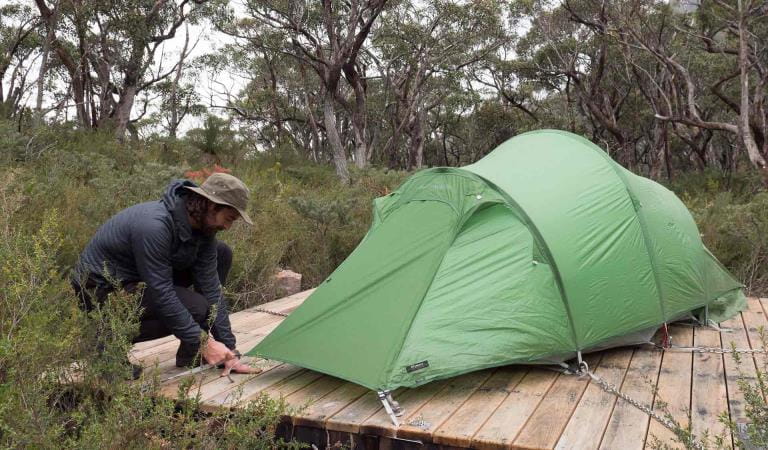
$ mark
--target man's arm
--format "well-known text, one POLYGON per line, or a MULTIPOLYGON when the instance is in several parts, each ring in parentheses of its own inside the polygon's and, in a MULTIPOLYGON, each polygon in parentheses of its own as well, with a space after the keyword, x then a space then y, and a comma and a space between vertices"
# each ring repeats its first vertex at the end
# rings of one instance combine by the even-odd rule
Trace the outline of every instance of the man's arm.
POLYGON ((211 237, 202 242, 198 252, 198 257, 192 268, 192 273, 196 290, 207 298, 209 305, 216 305, 216 314, 211 328, 214 338, 223 343, 231 350, 236 350, 236 339, 231 329, 227 302, 224 298, 217 270, 217 262, 216 239, 211 237))
POLYGON ((199 346, 201 329, 179 299, 174 289, 172 277, 172 269, 170 261, 170 247, 173 237, 167 225, 158 220, 150 220, 137 225, 134 229, 131 238, 132 248, 138 272, 147 289, 153 302, 152 307, 156 309, 174 335, 185 344, 192 346, 199 346))

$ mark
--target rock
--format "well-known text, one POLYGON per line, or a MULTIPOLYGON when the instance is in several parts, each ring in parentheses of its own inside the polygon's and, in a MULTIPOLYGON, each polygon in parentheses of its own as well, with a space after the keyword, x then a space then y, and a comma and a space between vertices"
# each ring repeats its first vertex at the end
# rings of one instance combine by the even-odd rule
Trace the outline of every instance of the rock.
POLYGON ((287 296, 292 295, 301 291, 301 285, 302 275, 290 270, 280 270, 275 276, 275 285, 278 296, 287 296))

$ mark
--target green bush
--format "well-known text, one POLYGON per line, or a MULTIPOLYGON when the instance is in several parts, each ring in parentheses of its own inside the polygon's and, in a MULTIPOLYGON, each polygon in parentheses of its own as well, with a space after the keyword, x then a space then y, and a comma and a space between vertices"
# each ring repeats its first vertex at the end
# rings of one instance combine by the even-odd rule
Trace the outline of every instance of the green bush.
POLYGON ((704 243, 723 264, 732 272, 735 277, 746 285, 748 294, 756 296, 768 296, 768 193, 762 192, 746 199, 730 192, 722 192, 712 196, 688 197, 684 198, 698 225, 704 243))

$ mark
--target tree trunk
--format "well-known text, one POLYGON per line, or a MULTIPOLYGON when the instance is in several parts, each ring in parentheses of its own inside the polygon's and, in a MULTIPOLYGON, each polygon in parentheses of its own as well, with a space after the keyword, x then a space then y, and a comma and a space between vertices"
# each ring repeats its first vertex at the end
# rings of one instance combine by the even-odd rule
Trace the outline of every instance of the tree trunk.
POLYGON ((137 90, 137 86, 125 86, 115 110, 114 121, 115 127, 114 131, 115 137, 119 140, 123 140, 125 136, 137 90))
MULTIPOLYGON (((368 162, 368 149, 365 134, 366 134, 365 129, 361 127, 359 121, 354 119, 354 116, 352 122, 353 128, 353 132, 355 139, 355 164, 357 168, 362 169, 366 167, 368 162)), ((353 116, 357 115, 356 111, 353 116)))
POLYGON ((749 70, 751 65, 749 59, 749 48, 747 43, 746 34, 748 33, 746 21, 747 12, 743 11, 742 4, 742 0, 738 0, 739 14, 739 22, 738 26, 739 38, 739 57, 741 98, 739 128, 739 134, 746 149, 750 160, 752 164, 761 169, 766 170, 766 162, 758 147, 754 138, 750 124, 750 111, 751 113, 749 94, 749 70))
POLYGON ((59 8, 59 4, 57 3, 53 10, 51 21, 53 26, 47 29, 46 36, 43 45, 40 67, 37 83, 37 93, 35 109, 36 112, 34 120, 37 125, 42 124, 42 108, 45 86, 45 78, 48 68, 48 60, 51 47, 54 36, 54 28, 58 22, 59 8))
POLYGON ((319 160, 319 156, 321 147, 318 127, 316 119, 310 103, 308 94, 305 91, 304 96, 305 106, 307 110, 311 133, 311 158, 316 164, 319 160))
POLYGON ((409 169, 421 169, 423 166, 424 139, 423 118, 423 114, 420 110, 415 112, 414 116, 408 130, 410 140, 409 159, 409 169))
POLYGON ((75 105, 78 122, 85 128, 88 129, 92 128, 91 120, 86 108, 85 84, 83 79, 78 75, 74 75, 72 78, 72 94, 75 105))
POLYGON ((344 184, 349 184, 350 179, 347 164, 346 155, 339 134, 334 107, 334 97, 332 92, 324 88, 323 105, 324 121, 329 144, 331 147, 336 174, 344 184))
POLYGON ((367 122, 366 99, 366 90, 357 68, 354 64, 344 64, 343 69, 347 80, 353 88, 355 100, 351 113, 352 125, 355 142, 355 152, 354 154, 356 166, 361 169, 367 167, 369 156, 369 152, 367 142, 367 122))

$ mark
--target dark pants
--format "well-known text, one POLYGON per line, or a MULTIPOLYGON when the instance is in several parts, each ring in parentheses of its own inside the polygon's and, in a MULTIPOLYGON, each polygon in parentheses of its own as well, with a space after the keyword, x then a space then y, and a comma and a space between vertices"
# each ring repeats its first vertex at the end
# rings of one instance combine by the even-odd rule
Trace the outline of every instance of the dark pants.
MULTIPOLYGON (((173 278, 174 288, 179 299, 202 329, 208 331, 208 321, 210 313, 210 305, 205 297, 191 289, 194 283, 191 270, 173 271, 173 278)), ((133 339, 133 343, 151 340, 167 336, 172 334, 171 330, 166 326, 156 307, 158 299, 148 290, 144 290, 140 300, 143 312, 140 318, 139 334, 133 339)), ((100 287, 89 278, 83 288, 77 283, 72 283, 76 293, 80 299, 82 308, 89 311, 95 307, 94 302, 103 303, 107 296, 113 289, 100 287)), ((224 285, 232 264, 232 249, 222 242, 217 241, 217 270, 221 285, 224 285)), ((128 282, 123 287, 127 292, 135 292, 138 282, 128 282)))

